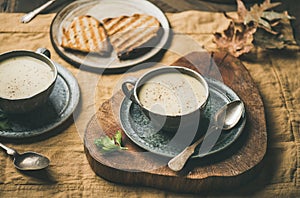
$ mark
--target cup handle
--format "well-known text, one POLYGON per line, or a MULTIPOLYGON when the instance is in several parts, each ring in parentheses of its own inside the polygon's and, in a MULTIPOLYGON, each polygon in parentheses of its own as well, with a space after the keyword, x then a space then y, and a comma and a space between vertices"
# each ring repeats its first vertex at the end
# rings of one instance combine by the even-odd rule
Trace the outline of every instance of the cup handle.
POLYGON ((131 100, 135 102, 135 100, 133 96, 133 89, 129 90, 127 86, 129 84, 133 85, 134 87, 137 81, 137 78, 133 77, 130 77, 124 81, 122 85, 122 90, 126 97, 131 100))
POLYGON ((39 53, 44 55, 48 57, 49 58, 51 58, 51 54, 49 50, 45 48, 38 48, 36 51, 36 53, 39 53))

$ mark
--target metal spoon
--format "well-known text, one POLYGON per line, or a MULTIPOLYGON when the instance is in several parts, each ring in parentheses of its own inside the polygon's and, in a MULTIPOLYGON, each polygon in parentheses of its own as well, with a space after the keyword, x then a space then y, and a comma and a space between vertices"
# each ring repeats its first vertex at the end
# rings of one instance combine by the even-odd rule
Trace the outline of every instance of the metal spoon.
POLYGON ((40 154, 33 152, 27 152, 20 154, 16 151, 13 149, 7 147, 1 143, 0 142, 0 147, 1 147, 6 150, 7 154, 13 156, 14 158, 14 165, 17 169, 22 170, 38 170, 46 168, 49 165, 50 161, 48 158, 40 154))
POLYGON ((30 21, 38 14, 49 6, 57 0, 50 0, 48 1, 44 4, 32 11, 26 14, 21 18, 21 22, 24 23, 28 23, 30 21))
POLYGON ((241 117, 244 111, 244 107, 243 103, 239 100, 237 100, 229 103, 224 106, 215 114, 214 119, 214 125, 210 127, 206 135, 202 137, 191 145, 185 148, 183 151, 173 158, 168 162, 168 166, 171 170, 176 171, 180 171, 194 152, 196 147, 202 142, 204 138, 221 128, 219 124, 222 124, 222 130, 227 130, 231 129, 237 124, 241 117))

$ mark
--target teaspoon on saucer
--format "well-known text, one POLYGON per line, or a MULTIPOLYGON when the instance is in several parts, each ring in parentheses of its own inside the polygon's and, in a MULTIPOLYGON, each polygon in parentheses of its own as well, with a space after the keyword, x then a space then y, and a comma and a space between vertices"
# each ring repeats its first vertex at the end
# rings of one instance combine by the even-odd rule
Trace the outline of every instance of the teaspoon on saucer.
MULTIPOLYGON (((237 124, 241 117, 244 111, 244 107, 243 103, 239 100, 237 100, 229 103, 225 105, 220 109, 218 110, 214 116, 214 123, 218 124, 223 123, 224 123, 222 129, 223 130, 229 130, 231 129, 237 124)), ((206 136, 210 135, 220 127, 217 126, 213 126, 207 131, 210 131, 206 135, 199 139, 191 145, 185 148, 183 151, 173 158, 168 162, 168 166, 171 170, 176 171, 180 171, 194 152, 196 147, 203 141, 206 136)))

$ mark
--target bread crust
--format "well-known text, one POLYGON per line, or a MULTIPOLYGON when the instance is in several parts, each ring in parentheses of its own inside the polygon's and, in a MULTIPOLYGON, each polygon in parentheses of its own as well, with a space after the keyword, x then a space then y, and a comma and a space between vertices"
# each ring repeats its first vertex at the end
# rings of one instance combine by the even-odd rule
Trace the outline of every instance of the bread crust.
POLYGON ((162 32, 162 27, 161 29, 160 22, 154 17, 149 15, 143 14, 135 14, 131 16, 121 16, 113 18, 107 18, 102 20, 103 25, 106 30, 109 37, 110 42, 114 49, 117 53, 118 58, 122 60, 126 59, 135 58, 145 53, 154 47, 158 40, 162 32))
POLYGON ((64 49, 69 49, 87 53, 97 53, 101 55, 108 55, 111 51, 112 46, 120 60, 124 60, 139 57, 155 47, 163 31, 159 22, 156 17, 144 14, 135 14, 131 16, 122 16, 111 18, 104 18, 101 22, 91 16, 85 15, 77 17, 73 20, 67 29, 63 28, 63 33, 61 45, 64 49))
POLYGON ((67 29, 64 28, 63 31, 61 46, 64 48, 89 53, 89 52, 94 53, 104 54, 109 53, 111 47, 108 41, 108 37, 105 29, 101 23, 96 19, 91 16, 86 15, 80 16, 75 18, 67 29))

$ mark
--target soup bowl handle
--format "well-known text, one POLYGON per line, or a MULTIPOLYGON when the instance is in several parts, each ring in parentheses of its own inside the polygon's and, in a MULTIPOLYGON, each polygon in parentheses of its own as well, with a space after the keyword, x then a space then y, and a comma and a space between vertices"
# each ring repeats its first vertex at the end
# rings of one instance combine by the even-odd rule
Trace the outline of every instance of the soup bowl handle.
POLYGON ((38 48, 36 51, 36 53, 39 53, 44 55, 48 57, 49 58, 51 58, 51 54, 49 50, 45 48, 38 48))
POLYGON ((135 98, 134 95, 134 87, 130 90, 129 91, 128 84, 134 85, 132 86, 135 86, 138 80, 137 78, 133 77, 129 77, 123 82, 122 86, 122 90, 126 97, 132 101, 133 102, 138 103, 135 98))

